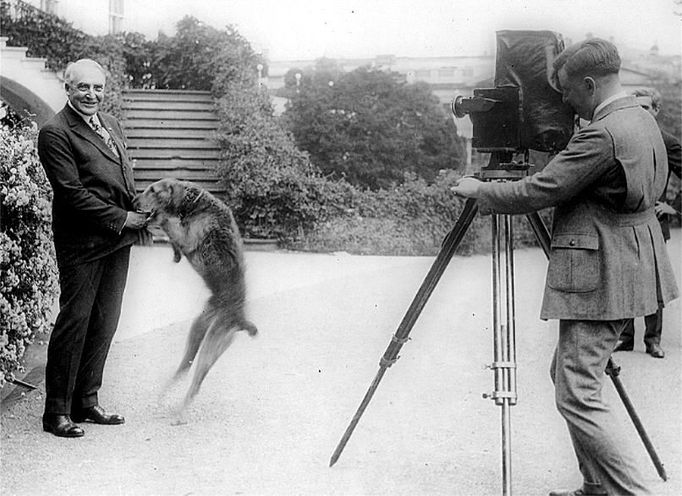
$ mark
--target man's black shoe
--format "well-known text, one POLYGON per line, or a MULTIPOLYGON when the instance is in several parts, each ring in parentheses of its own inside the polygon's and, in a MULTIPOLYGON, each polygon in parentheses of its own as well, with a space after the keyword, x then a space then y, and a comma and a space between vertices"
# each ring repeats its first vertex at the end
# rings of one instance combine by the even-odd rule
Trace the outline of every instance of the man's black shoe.
POLYGON ((594 490, 597 492, 587 492, 584 488, 580 488, 572 491, 551 491, 548 496, 593 496, 591 495, 598 496, 605 496, 608 494, 600 490, 594 490))
POLYGON ((123 416, 116 414, 107 414, 103 408, 97 405, 76 411, 71 416, 74 422, 80 423, 89 421, 97 424, 108 425, 117 425, 125 423, 125 420, 123 416))
POLYGON ((650 355, 655 358, 664 358, 665 354, 661 347, 657 343, 646 347, 646 352, 650 355))
POLYGON ((631 341, 619 341, 616 346, 614 350, 614 352, 623 351, 633 351, 634 347, 634 343, 631 341))
POLYGON ((70 417, 67 415, 53 414, 44 414, 42 420, 44 431, 51 433, 59 437, 65 437, 70 438, 81 437, 85 434, 82 428, 74 424, 70 417))

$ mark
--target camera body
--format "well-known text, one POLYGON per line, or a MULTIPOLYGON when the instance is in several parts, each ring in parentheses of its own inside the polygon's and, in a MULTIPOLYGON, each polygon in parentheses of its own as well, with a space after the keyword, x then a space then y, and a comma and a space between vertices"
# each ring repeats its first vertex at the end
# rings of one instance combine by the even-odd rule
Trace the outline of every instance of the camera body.
POLYGON ((497 47, 494 88, 474 89, 473 97, 467 98, 459 96, 452 103, 453 113, 459 118, 469 115, 473 125, 472 147, 478 151, 491 153, 490 163, 481 172, 482 177, 516 175, 515 171, 527 171, 530 166, 527 159, 529 150, 554 153, 564 148, 570 139, 574 128, 574 112, 562 99, 562 95, 553 85, 553 61, 564 48, 562 36, 552 31, 523 31, 505 30, 496 32, 497 47), (521 164, 512 160, 514 154, 524 153, 526 158, 521 164), (510 171, 509 175, 492 171, 510 171))

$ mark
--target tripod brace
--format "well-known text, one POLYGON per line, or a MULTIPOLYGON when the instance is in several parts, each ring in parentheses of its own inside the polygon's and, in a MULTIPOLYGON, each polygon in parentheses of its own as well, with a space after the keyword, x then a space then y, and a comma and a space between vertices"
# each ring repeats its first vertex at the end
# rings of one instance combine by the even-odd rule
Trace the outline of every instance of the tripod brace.
MULTIPOLYGON (((465 203, 463 210, 453 228, 444 239, 442 247, 379 362, 379 369, 356 412, 338 444, 330 460, 330 468, 337 462, 355 428, 370 402, 386 371, 399 358, 398 353, 409 337, 410 332, 458 247, 464 235, 478 212, 477 200, 469 198, 465 203)), ((511 450, 509 406, 516 404, 515 348, 514 337, 514 303, 513 284, 507 286, 506 295, 507 311, 505 328, 495 323, 496 330, 494 355, 496 361, 490 366, 495 372, 495 392, 490 396, 502 409, 503 489, 505 495, 511 494, 511 450)), ((660 477, 665 481, 667 476, 664 468, 618 376, 620 370, 610 358, 605 372, 609 375, 660 477)), ((494 216, 493 217, 493 272, 499 269, 499 238, 498 224, 501 217, 505 226, 504 242, 506 247, 511 248, 512 238, 510 216, 494 216)), ((538 214, 534 212, 525 216, 547 258, 550 253, 550 236, 544 223, 538 214)), ((506 278, 513 276, 513 251, 508 249, 506 253, 506 278)), ((495 302, 493 317, 498 320, 499 300, 495 302)), ((495 287, 500 276, 499 272, 493 274, 493 283, 495 287)))

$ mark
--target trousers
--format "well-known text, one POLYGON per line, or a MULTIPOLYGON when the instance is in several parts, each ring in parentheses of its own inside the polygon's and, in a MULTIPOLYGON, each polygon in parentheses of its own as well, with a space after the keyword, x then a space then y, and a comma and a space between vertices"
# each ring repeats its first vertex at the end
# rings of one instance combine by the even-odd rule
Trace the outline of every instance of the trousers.
POLYGON ((127 279, 130 251, 129 246, 94 261, 59 268, 60 295, 59 300, 60 309, 48 345, 45 379, 46 388, 45 413, 69 415, 72 411, 97 405, 105 363, 119 320, 124 289, 127 279))
MULTIPOLYGON (((644 320, 645 324, 645 331, 643 340, 647 348, 653 345, 659 345, 661 340, 663 319, 663 308, 659 307, 656 313, 645 316, 644 320)), ((621 341, 634 344, 635 328, 635 323, 634 319, 629 319, 620 337, 621 341)))
POLYGON ((602 392, 606 365, 628 319, 611 321, 561 320, 559 326, 559 338, 550 369, 550 375, 555 387, 555 400, 557 409, 566 422, 585 487, 595 488, 594 494, 623 495, 635 495, 650 494, 644 479, 638 469, 629 443, 610 408, 602 398, 602 392))

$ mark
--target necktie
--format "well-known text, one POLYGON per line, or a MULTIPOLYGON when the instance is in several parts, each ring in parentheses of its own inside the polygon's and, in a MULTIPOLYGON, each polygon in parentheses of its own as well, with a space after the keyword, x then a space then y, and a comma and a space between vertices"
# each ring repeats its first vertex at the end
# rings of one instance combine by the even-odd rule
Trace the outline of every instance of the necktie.
POLYGON ((108 132, 104 129, 102 127, 99 123, 95 121, 94 117, 91 117, 89 122, 94 131, 102 138, 105 143, 118 158, 119 154, 116 146, 108 132))

